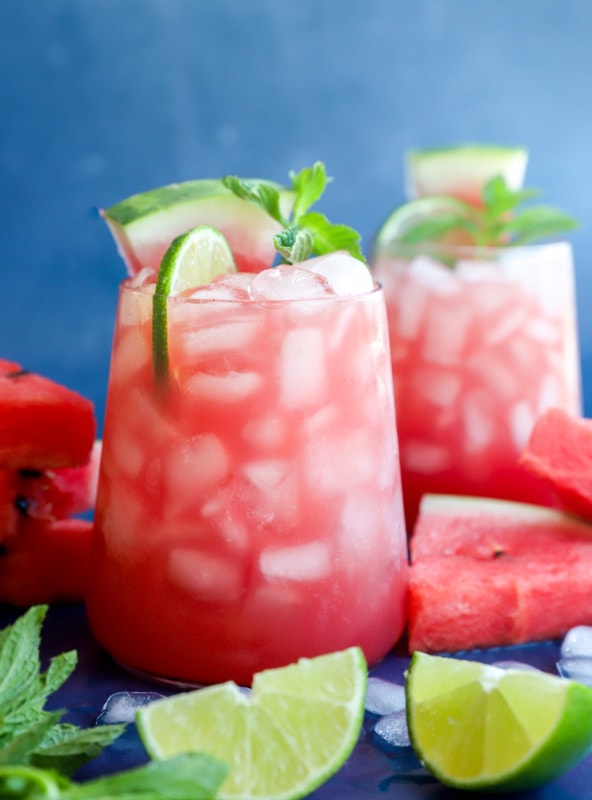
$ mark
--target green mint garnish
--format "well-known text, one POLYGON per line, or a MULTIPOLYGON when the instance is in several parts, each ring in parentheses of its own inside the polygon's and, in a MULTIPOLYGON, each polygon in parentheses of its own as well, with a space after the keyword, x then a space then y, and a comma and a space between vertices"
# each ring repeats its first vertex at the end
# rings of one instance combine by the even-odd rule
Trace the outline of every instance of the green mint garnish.
POLYGON ((283 230, 274 237, 274 245, 286 263, 296 263, 305 260, 312 255, 321 255, 338 250, 344 250, 365 263, 365 259, 361 251, 359 234, 353 229, 345 225, 333 224, 321 213, 309 210, 320 198, 331 179, 326 176, 325 164, 317 162, 310 167, 302 169, 299 173, 290 172, 291 188, 294 193, 294 202, 290 216, 286 217, 281 211, 279 191, 267 184, 240 179, 235 176, 225 176, 222 180, 223 184, 237 196, 262 208, 275 220, 282 225, 283 230))
POLYGON ((228 771, 227 765, 204 754, 188 754, 84 782, 75 782, 70 778, 78 768, 97 755, 124 732, 125 725, 102 725, 84 729, 71 724, 59 723, 63 712, 45 710, 45 704, 50 695, 62 685, 72 672, 77 662, 77 653, 72 651, 54 657, 45 672, 41 671, 39 650, 41 629, 48 607, 39 605, 32 607, 13 623, 0 631, 0 797, 9 800, 93 800, 105 800, 120 797, 124 800, 178 800, 184 798, 207 800, 214 798, 228 771))
POLYGON ((533 205, 520 209, 521 204, 540 194, 535 189, 514 190, 509 188, 504 178, 498 175, 486 183, 482 192, 482 209, 459 200, 455 204, 458 211, 419 220, 408 227, 401 235, 399 241, 404 244, 415 244, 425 242, 436 242, 454 231, 465 230, 477 246, 519 246, 543 239, 556 237, 578 227, 577 220, 558 209, 545 205, 533 205))

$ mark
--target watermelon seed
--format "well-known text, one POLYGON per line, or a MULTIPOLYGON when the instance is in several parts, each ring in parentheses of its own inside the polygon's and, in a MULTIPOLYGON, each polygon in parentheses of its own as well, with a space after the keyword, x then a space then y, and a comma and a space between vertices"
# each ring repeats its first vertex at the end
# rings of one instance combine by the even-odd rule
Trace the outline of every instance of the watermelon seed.
POLYGON ((21 495, 14 498, 14 507, 24 516, 28 516, 28 513, 30 505, 29 500, 25 497, 21 495))

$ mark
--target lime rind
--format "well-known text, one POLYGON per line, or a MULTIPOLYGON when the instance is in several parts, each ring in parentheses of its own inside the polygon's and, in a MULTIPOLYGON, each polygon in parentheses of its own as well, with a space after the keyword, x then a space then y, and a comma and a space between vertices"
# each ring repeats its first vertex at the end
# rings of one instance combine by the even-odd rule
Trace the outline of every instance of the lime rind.
POLYGON ((592 750, 592 688, 547 673, 518 670, 503 670, 479 663, 415 652, 412 657, 406 685, 408 723, 410 738, 417 755, 433 775, 446 785, 461 789, 497 791, 512 791, 536 787, 554 779, 575 765, 592 750))
POLYGON ((408 202, 394 210, 382 223, 376 234, 375 241, 375 248, 376 252, 382 252, 396 246, 404 246, 401 241, 407 231, 423 220, 451 216, 458 218, 465 218, 468 224, 472 223, 475 218, 475 210, 464 201, 448 196, 439 195, 419 198, 408 202))
POLYGON ((300 661, 285 667, 264 671, 255 676, 252 693, 248 695, 230 682, 156 701, 138 712, 138 730, 149 755, 154 758, 166 758, 182 751, 199 751, 213 756, 231 765, 230 773, 217 795, 220 800, 294 800, 310 793, 338 770, 352 751, 358 738, 363 719, 367 677, 367 665, 361 649, 354 647, 343 651, 300 661))
POLYGON ((236 271, 236 267, 231 249, 222 233, 211 225, 200 225, 175 238, 171 243, 162 259, 157 279, 153 301, 152 338, 154 375, 158 383, 162 384, 167 381, 169 372, 168 318, 168 298, 191 288, 209 284, 216 276, 236 271))

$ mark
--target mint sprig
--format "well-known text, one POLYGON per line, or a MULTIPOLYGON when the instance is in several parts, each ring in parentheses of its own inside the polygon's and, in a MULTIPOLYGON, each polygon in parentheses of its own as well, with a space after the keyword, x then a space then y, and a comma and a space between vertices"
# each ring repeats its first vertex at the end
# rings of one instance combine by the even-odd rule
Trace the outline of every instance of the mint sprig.
POLYGON ((0 631, 0 797, 9 800, 51 800, 109 800, 114 797, 123 800, 186 800, 211 800, 228 773, 228 766, 204 754, 188 754, 160 762, 151 762, 143 766, 84 782, 75 782, 70 778, 78 768, 94 757, 121 735, 126 725, 103 725, 83 730, 74 725, 61 723, 62 711, 47 711, 44 707, 50 695, 62 685, 72 672, 77 662, 77 652, 71 651, 54 657, 45 672, 41 671, 39 648, 41 627, 49 607, 40 605, 32 607, 13 623, 0 631))
POLYGON ((321 255, 343 249, 365 264, 365 259, 360 247, 360 236, 353 228, 340 224, 333 224, 321 213, 310 211, 311 207, 320 199, 331 179, 327 177, 325 165, 319 161, 297 173, 292 170, 289 174, 294 200, 291 213, 288 217, 282 212, 279 192, 276 188, 260 182, 241 179, 236 176, 229 175, 222 178, 222 183, 237 196, 260 207, 282 226, 283 230, 274 236, 275 247, 286 263, 297 263, 305 260, 312 255, 321 255))
POLYGON ((502 176, 496 176, 486 183, 482 191, 482 208, 477 208, 461 200, 454 203, 457 211, 421 219, 411 224, 401 235, 399 241, 403 244, 414 244, 439 241, 449 234, 459 230, 467 231, 476 246, 518 246, 545 239, 550 239, 577 228, 579 224, 577 220, 555 207, 540 204, 519 208, 523 203, 539 195, 539 191, 532 189, 512 190, 502 176))

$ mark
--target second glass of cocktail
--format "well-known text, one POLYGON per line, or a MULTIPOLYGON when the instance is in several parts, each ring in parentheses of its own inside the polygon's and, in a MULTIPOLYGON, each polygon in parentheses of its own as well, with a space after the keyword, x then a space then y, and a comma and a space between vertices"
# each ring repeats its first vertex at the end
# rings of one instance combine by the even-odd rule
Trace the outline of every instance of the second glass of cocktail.
POLYGON ((89 620, 98 639, 118 662, 134 670, 182 684, 210 683, 229 679, 248 684, 256 671, 353 645, 360 645, 371 663, 384 655, 398 639, 405 625, 407 559, 386 318, 382 289, 375 286, 366 266, 346 253, 334 253, 298 264, 275 267, 254 275, 236 273, 166 298, 168 350, 166 382, 155 375, 154 344, 155 275, 151 270, 127 281, 121 286, 112 356, 88 606, 89 620))

